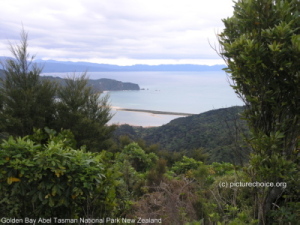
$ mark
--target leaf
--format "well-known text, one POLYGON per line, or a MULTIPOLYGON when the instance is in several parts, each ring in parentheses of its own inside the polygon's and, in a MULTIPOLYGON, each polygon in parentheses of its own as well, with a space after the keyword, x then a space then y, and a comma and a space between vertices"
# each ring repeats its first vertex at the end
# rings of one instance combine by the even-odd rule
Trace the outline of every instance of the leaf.
POLYGON ((7 183, 10 184, 12 184, 14 182, 18 182, 22 181, 18 178, 12 177, 8 177, 7 179, 7 183))
POLYGON ((284 133, 277 131, 275 134, 275 138, 280 139, 284 138, 285 137, 284 133))
POLYGON ((49 206, 52 207, 54 206, 54 202, 52 197, 50 197, 49 200, 49 206))

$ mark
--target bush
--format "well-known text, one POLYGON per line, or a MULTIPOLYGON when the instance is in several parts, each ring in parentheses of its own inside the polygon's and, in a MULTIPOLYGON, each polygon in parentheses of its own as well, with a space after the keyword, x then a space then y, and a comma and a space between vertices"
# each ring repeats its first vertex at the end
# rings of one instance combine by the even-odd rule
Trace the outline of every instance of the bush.
POLYGON ((70 132, 63 132, 57 135, 52 130, 48 133, 48 141, 44 144, 36 141, 41 132, 37 132, 39 135, 27 136, 23 138, 10 138, 2 143, 0 147, 0 211, 1 216, 22 218, 27 217, 33 218, 40 217, 76 218, 80 216, 91 217, 93 212, 99 213, 105 216, 110 216, 115 212, 116 202, 115 194, 116 180, 117 173, 112 166, 108 166, 105 152, 100 153, 93 153, 87 152, 83 149, 75 149, 69 146, 71 137, 70 132))

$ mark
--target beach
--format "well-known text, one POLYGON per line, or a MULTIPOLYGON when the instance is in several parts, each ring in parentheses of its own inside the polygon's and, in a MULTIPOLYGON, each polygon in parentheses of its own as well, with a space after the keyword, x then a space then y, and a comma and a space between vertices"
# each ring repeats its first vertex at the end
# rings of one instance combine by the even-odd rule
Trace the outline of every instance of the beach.
POLYGON ((123 108, 115 106, 111 106, 111 108, 117 111, 126 111, 133 112, 148 113, 155 114, 166 115, 183 116, 189 116, 194 115, 196 114, 190 113, 174 112, 161 111, 153 110, 134 109, 123 108))
POLYGON ((113 106, 111 106, 113 117, 109 122, 108 124, 114 124, 119 125, 126 124, 134 126, 151 127, 155 127, 160 126, 169 122, 174 119, 187 116, 187 113, 181 113, 169 112, 152 110, 132 109, 124 108, 113 106))

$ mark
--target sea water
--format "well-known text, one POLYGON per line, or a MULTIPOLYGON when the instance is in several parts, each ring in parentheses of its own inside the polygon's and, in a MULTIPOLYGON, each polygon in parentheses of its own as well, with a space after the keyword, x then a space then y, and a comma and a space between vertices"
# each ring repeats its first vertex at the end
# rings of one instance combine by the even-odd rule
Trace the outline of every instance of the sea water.
MULTIPOLYGON (((237 97, 230 85, 230 81, 224 71, 212 71, 206 72, 201 72, 93 72, 87 73, 90 79, 110 78, 124 82, 138 83, 142 90, 136 91, 112 91, 106 92, 110 97, 110 105, 113 106, 112 112, 114 115, 109 124, 115 123, 118 124, 129 124, 139 126, 159 126, 167 123, 181 116, 165 115, 117 110, 116 108, 138 109, 197 114, 211 110, 221 108, 239 105, 243 105, 242 101, 237 97)), ((67 73, 47 73, 46 75, 65 77, 67 73)))

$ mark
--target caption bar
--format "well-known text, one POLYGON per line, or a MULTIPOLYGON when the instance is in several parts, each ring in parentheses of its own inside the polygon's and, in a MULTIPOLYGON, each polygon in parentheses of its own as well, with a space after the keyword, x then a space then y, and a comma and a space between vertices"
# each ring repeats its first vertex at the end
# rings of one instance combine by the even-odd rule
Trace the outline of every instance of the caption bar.
POLYGON ((162 219, 144 218, 131 219, 125 218, 112 218, 108 217, 104 218, 90 218, 68 219, 64 219, 55 217, 49 218, 40 218, 36 219, 25 217, 27 218, 10 218, 2 217, 0 220, 1 223, 4 224, 8 223, 12 224, 16 223, 31 224, 39 223, 46 224, 61 224, 72 223, 76 224, 81 223, 87 223, 91 224, 95 223, 99 224, 103 223, 108 224, 119 224, 117 223, 126 224, 155 224, 160 224, 162 223, 162 219))

